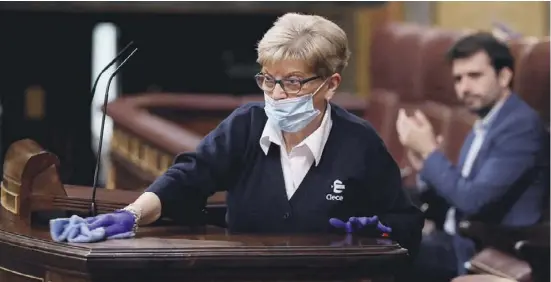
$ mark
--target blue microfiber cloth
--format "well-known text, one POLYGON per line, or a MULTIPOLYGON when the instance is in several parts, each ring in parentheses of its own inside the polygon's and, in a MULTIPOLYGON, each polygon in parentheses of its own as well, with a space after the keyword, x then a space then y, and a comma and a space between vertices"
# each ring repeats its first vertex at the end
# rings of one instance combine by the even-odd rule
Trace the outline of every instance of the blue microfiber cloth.
POLYGON ((133 215, 128 212, 121 211, 119 212, 99 215, 95 217, 84 218, 74 215, 70 218, 62 218, 50 220, 50 233, 53 240, 57 242, 62 242, 66 241, 72 243, 90 243, 108 239, 126 239, 136 236, 133 229, 134 219, 133 215))
POLYGON ((74 214, 71 218, 63 218, 50 220, 50 232, 52 239, 57 242, 83 243, 87 243, 96 242, 104 239, 105 235, 105 229, 101 227, 91 230, 90 231, 89 225, 86 220, 74 214))

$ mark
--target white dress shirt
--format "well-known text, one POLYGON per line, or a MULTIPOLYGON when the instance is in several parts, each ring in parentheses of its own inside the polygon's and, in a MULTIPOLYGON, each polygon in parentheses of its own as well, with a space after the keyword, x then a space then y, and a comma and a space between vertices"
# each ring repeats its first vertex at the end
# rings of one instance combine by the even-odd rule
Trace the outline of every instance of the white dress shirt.
POLYGON ((290 199, 296 191, 314 162, 317 167, 319 163, 332 126, 331 112, 329 103, 327 105, 326 110, 320 126, 311 134, 300 143, 291 149, 288 154, 281 131, 268 120, 265 126, 259 142, 263 152, 267 155, 272 142, 280 147, 280 156, 284 179, 285 187, 288 199, 290 199))

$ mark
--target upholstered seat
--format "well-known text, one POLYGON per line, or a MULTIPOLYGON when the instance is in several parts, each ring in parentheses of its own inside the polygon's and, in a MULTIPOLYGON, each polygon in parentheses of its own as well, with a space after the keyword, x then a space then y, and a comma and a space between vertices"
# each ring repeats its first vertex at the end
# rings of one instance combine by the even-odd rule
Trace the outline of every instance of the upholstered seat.
POLYGON ((512 282, 515 280, 512 280, 505 278, 493 275, 485 274, 477 274, 475 275, 468 275, 460 276, 455 278, 450 282, 512 282))

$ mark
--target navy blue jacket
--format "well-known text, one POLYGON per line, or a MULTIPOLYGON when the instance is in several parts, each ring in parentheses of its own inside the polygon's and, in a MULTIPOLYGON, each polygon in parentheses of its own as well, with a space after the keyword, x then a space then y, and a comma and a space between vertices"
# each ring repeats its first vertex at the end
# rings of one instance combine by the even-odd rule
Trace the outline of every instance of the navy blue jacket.
POLYGON ((378 215, 382 222, 393 229, 391 237, 412 253, 416 251, 420 242, 424 216, 410 201, 402 190, 400 171, 379 136, 368 122, 333 104, 331 108, 333 125, 319 164, 312 166, 294 195, 288 200, 285 190, 279 146, 272 144, 267 155, 261 149, 259 141, 267 120, 263 103, 250 103, 238 108, 217 127, 204 138, 195 152, 183 153, 177 156, 173 165, 146 190, 160 196, 163 216, 176 217, 183 213, 204 208, 206 198, 218 191, 227 191, 228 225, 229 232, 264 233, 316 233, 333 231, 328 220, 335 217, 345 220, 352 216, 369 216, 378 215), (333 184, 338 180, 345 186, 334 189, 333 184))

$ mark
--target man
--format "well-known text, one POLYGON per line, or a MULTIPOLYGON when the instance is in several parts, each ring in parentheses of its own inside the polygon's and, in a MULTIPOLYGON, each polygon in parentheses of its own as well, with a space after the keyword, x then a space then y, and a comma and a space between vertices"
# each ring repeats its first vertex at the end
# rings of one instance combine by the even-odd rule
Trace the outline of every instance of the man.
POLYGON ((418 274, 431 275, 436 281, 447 281, 464 271, 463 265, 474 253, 474 246, 471 241, 456 234, 455 226, 459 220, 466 218, 511 226, 532 225, 540 220, 548 186, 548 133, 536 112, 511 90, 514 60, 507 46, 487 33, 477 33, 460 39, 449 51, 447 57, 452 66, 452 72, 458 97, 470 111, 476 114, 479 118, 464 142, 457 165, 451 163, 438 148, 438 142, 430 123, 420 110, 410 117, 400 110, 396 125, 400 141, 406 147, 409 160, 418 172, 421 184, 417 189, 436 193, 452 207, 448 212, 444 231, 436 231, 423 238, 420 252, 415 265, 418 274))

